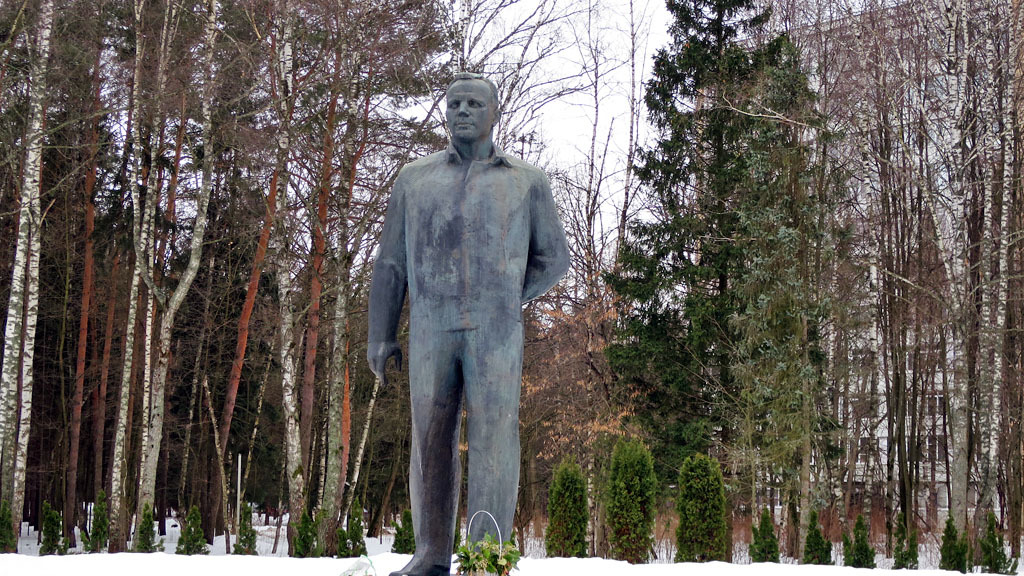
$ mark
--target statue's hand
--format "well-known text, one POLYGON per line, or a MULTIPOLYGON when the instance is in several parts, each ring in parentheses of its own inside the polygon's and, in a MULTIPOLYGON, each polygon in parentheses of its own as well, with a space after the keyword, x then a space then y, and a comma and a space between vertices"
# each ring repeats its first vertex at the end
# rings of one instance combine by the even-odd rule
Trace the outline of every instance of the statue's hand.
POLYGON ((372 342, 368 344, 367 358, 371 370, 380 381, 382 385, 387 386, 386 367, 388 361, 391 357, 395 358, 398 370, 402 369, 402 353, 401 348, 397 342, 393 341, 385 342, 372 342))

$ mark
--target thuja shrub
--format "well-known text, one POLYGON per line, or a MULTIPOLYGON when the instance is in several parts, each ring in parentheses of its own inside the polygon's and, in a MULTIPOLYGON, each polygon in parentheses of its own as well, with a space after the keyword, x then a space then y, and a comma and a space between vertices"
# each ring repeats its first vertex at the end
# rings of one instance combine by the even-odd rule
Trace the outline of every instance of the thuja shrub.
POLYGON ((413 554, 415 551, 415 541, 411 511, 407 509, 403 511, 401 523, 395 525, 395 537, 392 546, 392 552, 399 554, 413 554))
POLYGON ((190 509, 185 519, 181 524, 181 534, 176 549, 176 554, 185 555, 204 555, 209 554, 209 550, 206 538, 202 529, 200 512, 197 506, 193 505, 190 509))
POLYGON ((314 518, 308 511, 303 511, 296 533, 294 541, 294 546, 290 553, 292 557, 303 558, 310 558, 322 556, 322 549, 319 543, 318 537, 319 517, 314 518))
POLYGON ((17 536, 15 533, 12 514, 9 502, 3 499, 0 503, 0 553, 15 553, 17 550, 17 536))
POLYGON ((1004 549, 1004 541, 998 529, 996 518, 993 512, 989 511, 987 517, 987 528, 984 536, 979 544, 981 553, 981 565, 984 572, 995 574, 1016 574, 1016 561, 1008 558, 1004 549))
POLYGON ((155 536, 154 527, 154 516, 153 507, 147 504, 144 508, 142 517, 138 524, 133 544, 133 551, 140 553, 152 553, 157 551, 162 548, 162 538, 158 544, 155 536))
POLYGON ((239 519, 238 536, 233 546, 233 553, 240 555, 256 555, 256 543, 257 535, 252 523, 252 509, 248 502, 242 502, 239 514, 239 519))
POLYGON ((93 507, 93 514, 91 531, 87 537, 83 537, 83 543, 85 551, 91 553, 95 553, 100 552, 106 549, 109 537, 109 518, 106 503, 106 496, 104 491, 100 490, 97 495, 96 501, 93 507))
POLYGON ((680 470, 676 507, 679 517, 679 524, 677 528, 677 551, 675 557, 676 562, 726 561, 727 544, 726 504, 723 478, 719 464, 716 460, 702 454, 696 454, 685 459, 680 470))
POLYGON ((852 543, 844 536, 844 565, 859 568, 875 568, 875 551, 870 544, 868 528, 864 519, 863 515, 858 515, 854 526, 852 543))
POLYGON ((555 472, 549 492, 547 511, 548 515, 548 523, 545 533, 545 549, 547 557, 585 557, 587 550, 586 538, 588 518, 586 483, 582 470, 574 458, 562 461, 555 472))
POLYGON ((347 528, 339 528, 337 532, 338 557, 358 557, 366 554, 367 552, 362 523, 362 507, 360 501, 357 496, 352 505, 347 521, 347 528))
POLYGON ((766 562, 775 563, 779 563, 780 553, 778 540, 775 531, 775 526, 772 521, 768 510, 764 509, 761 514, 760 523, 752 527, 752 541, 750 549, 751 562, 758 563, 762 563, 766 562))
POLYGON ((906 519, 904 515, 900 514, 898 519, 895 537, 896 541, 893 551, 894 564, 892 569, 917 569, 919 563, 918 552, 917 533, 913 530, 908 530, 906 519))
POLYGON ((805 540, 803 562, 804 564, 821 565, 832 565, 831 550, 832 546, 830 542, 824 538, 818 520, 818 511, 812 510, 809 515, 807 533, 805 540))
POLYGON ((940 551, 940 570, 958 571, 962 573, 967 573, 968 545, 966 535, 961 539, 952 517, 948 517, 946 523, 943 534, 940 551))
POLYGON ((620 440, 616 444, 613 451, 608 482, 605 518, 611 558, 636 564, 646 562, 652 546, 657 484, 653 466, 653 459, 648 449, 639 441, 620 440))
POLYGON ((59 513, 51 508, 48 502, 43 501, 42 510, 43 523, 42 534, 42 539, 39 550, 39 556, 52 555, 63 555, 66 551, 66 546, 63 541, 62 532, 62 521, 59 513))

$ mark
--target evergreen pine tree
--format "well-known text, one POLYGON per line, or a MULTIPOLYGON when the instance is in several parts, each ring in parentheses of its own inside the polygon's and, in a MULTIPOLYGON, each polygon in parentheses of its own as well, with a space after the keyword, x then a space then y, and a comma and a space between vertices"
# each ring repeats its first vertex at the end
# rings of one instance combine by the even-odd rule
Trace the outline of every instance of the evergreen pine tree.
POLYGON ((958 571, 962 573, 967 573, 968 550, 967 537, 961 539, 952 517, 948 517, 946 523, 942 538, 940 553, 940 570, 958 571))
POLYGON ((152 506, 148 505, 144 507, 143 515, 137 526, 132 551, 139 553, 152 553, 162 549, 162 538, 158 543, 156 539, 154 528, 154 512, 152 506))
POLYGON ((862 515, 858 515, 855 524, 853 532, 853 542, 848 549, 849 540, 844 536, 844 565, 851 566, 857 568, 875 568, 875 552, 869 541, 869 532, 865 521, 862 515))
POLYGON ((84 551, 92 553, 101 552, 106 549, 109 536, 109 520, 106 503, 106 496, 104 490, 99 490, 93 509, 92 527, 90 533, 87 537, 83 537, 84 551))
POLYGON ((815 510, 811 510, 808 522, 807 534, 805 541, 803 563, 817 565, 832 565, 831 550, 832 546, 830 542, 825 539, 822 533, 818 520, 818 512, 815 510))
POLYGON ((779 562, 780 553, 778 541, 775 531, 775 527, 772 521, 768 510, 764 509, 762 512, 759 525, 752 527, 752 542, 750 548, 751 563, 762 563, 766 562, 777 563, 779 562))
POLYGON ((190 509, 185 519, 181 523, 181 534, 176 549, 176 554, 185 555, 204 555, 209 554, 209 550, 206 538, 202 529, 200 512, 197 506, 193 505, 190 509))
POLYGON ((995 515, 991 510, 987 516, 987 528, 984 536, 980 542, 982 566, 984 572, 995 574, 1012 574, 1016 572, 1016 561, 1009 559, 1004 551, 1004 542, 1002 536, 999 532, 995 515))
POLYGON ((353 557, 359 557, 367 554, 367 550, 364 535, 362 520, 362 508, 360 500, 357 496, 353 503, 347 523, 346 541, 348 554, 353 557))
POLYGON ((403 511, 401 523, 395 525, 395 535, 392 547, 392 552, 399 554, 413 554, 415 551, 415 541, 411 511, 407 509, 403 511))
POLYGON ((62 523, 60 514, 51 508, 48 502, 44 501, 42 508, 43 524, 42 535, 42 539, 39 550, 39 556, 54 555, 63 555, 66 551, 66 545, 63 540, 62 533, 62 523))
POLYGON ((547 511, 548 515, 548 523, 545 533, 545 549, 547 557, 585 557, 587 552, 587 543, 586 538, 588 519, 588 510, 585 478, 579 465, 573 457, 562 461, 555 472, 549 492, 547 511))
POLYGON ((614 447, 611 461, 605 515, 611 557, 635 564, 647 562, 653 542, 653 528, 657 485, 651 453, 640 441, 629 441, 620 439, 614 447))
POLYGON ((319 518, 313 518, 308 511, 303 511, 297 531, 296 537, 294 543, 294 550, 291 551, 291 557, 306 558, 320 557, 322 553, 317 537, 318 531, 319 518))
POLYGON ((252 509, 248 502, 241 503, 240 518, 240 523, 238 529, 238 535, 233 547, 233 553, 240 555, 256 555, 256 543, 257 535, 255 530, 252 525, 252 509))
POLYGON ((910 531, 909 536, 905 516, 901 513, 898 518, 896 532, 896 541, 893 551, 894 562, 893 569, 918 569, 918 556, 917 535, 916 531, 910 531))
POLYGON ((696 454, 684 460, 679 477, 676 507, 678 515, 676 562, 726 561, 727 545, 726 505, 723 479, 718 461, 702 454, 696 454))
POLYGON ((0 553, 15 553, 17 550, 17 537, 13 525, 13 520, 10 505, 7 500, 0 500, 0 553))

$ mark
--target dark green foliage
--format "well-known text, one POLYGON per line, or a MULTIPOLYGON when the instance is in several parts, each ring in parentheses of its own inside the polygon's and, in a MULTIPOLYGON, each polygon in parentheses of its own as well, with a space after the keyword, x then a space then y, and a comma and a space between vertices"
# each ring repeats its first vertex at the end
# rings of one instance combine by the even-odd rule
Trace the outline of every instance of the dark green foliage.
POLYGON ((640 441, 628 441, 620 439, 615 445, 612 456, 606 498, 605 521, 608 529, 607 534, 612 558, 636 564, 646 562, 652 547, 657 485, 651 453, 640 441))
POLYGON ((940 570, 958 571, 962 573, 967 573, 968 551, 968 544, 966 536, 961 539, 952 517, 948 517, 944 529, 940 551, 940 570))
POLYGON ((831 554, 832 544, 824 538, 818 520, 818 511, 812 510, 809 517, 806 537, 805 541, 803 563, 817 565, 832 565, 832 561, 831 554))
POLYGON ((322 550, 318 540, 318 532, 319 518, 313 518, 308 511, 303 511, 297 530, 293 548, 290 552, 290 556, 298 558, 310 558, 322 556, 322 550))
POLYGON ((547 557, 585 557, 587 553, 587 535, 588 512, 586 482, 581 469, 575 458, 563 460, 556 470, 549 490, 548 507, 548 525, 545 532, 545 548, 547 557))
POLYGON ((363 530, 362 519, 362 509, 360 500, 357 496, 352 505, 352 509, 347 521, 347 529, 344 527, 339 527, 337 531, 337 557, 357 557, 365 555, 367 552, 363 530))
POLYGON ((775 533, 775 526, 772 521, 768 510, 764 509, 761 514, 760 523, 752 528, 752 542, 750 548, 751 563, 761 563, 765 562, 778 563, 780 554, 778 539, 775 533))
POLYGON ((727 561, 727 543, 726 504, 723 480, 719 462, 702 454, 696 454, 684 460, 679 477, 676 509, 680 519, 676 535, 677 543, 676 562, 727 561))
POLYGON ((863 516, 858 514, 853 531, 853 541, 851 546, 848 539, 844 534, 844 565, 859 568, 875 568, 875 551, 869 541, 869 531, 863 516))
POLYGON ((453 554, 457 553, 460 547, 462 547, 462 536, 460 527, 458 519, 456 519, 453 541, 453 554))
POLYGON ((238 535, 233 547, 233 553, 240 555, 256 555, 256 541, 257 535, 255 530, 252 525, 252 512, 251 507, 248 502, 243 502, 239 514, 240 523, 238 529, 238 535))
POLYGON ((516 567, 521 555, 518 546, 511 540, 499 544, 492 535, 487 534, 482 542, 468 542, 456 550, 457 573, 461 575, 466 574, 492 574, 498 576, 508 576, 516 567))
POLYGON ((1017 564, 1016 560, 1009 559, 1005 553, 1003 537, 998 529, 996 518, 993 512, 989 511, 987 517, 987 528, 984 536, 980 542, 981 556, 981 565, 984 572, 995 574, 1012 574, 1016 573, 1017 564))
MULTIPOLYGON (((140 553, 152 553, 162 549, 162 538, 159 543, 156 540, 154 529, 154 514, 152 506, 146 505, 144 508, 143 515, 137 526, 132 551, 140 553)), ((182 528, 183 534, 185 528, 183 524, 182 528)))
POLYGON ((44 501, 42 508, 43 523, 42 534, 42 540, 39 550, 39 556, 59 554, 57 555, 64 555, 67 549, 62 536, 62 523, 60 514, 51 508, 48 502, 44 501))
POLYGON ((106 549, 109 536, 109 520, 106 502, 106 496, 104 491, 100 490, 97 495, 97 499, 94 505, 91 531, 87 536, 83 536, 83 547, 86 552, 95 553, 100 552, 106 549))
POLYGON ((917 535, 916 531, 910 531, 908 538, 907 533, 907 525, 904 514, 900 514, 898 518, 896 532, 896 540, 893 552, 894 562, 893 569, 918 569, 918 552, 917 535))
POLYGON ((17 550, 17 537, 14 530, 12 513, 9 502, 3 499, 0 503, 0 553, 15 553, 17 550))
POLYGON ((181 534, 176 549, 176 554, 185 555, 204 555, 209 554, 209 550, 206 539, 202 530, 201 521, 201 516, 198 507, 193 505, 190 509, 185 519, 181 523, 181 534))
POLYGON ((407 509, 403 511, 401 523, 395 525, 395 535, 392 547, 392 552, 399 554, 413 554, 415 551, 415 541, 411 511, 407 509))

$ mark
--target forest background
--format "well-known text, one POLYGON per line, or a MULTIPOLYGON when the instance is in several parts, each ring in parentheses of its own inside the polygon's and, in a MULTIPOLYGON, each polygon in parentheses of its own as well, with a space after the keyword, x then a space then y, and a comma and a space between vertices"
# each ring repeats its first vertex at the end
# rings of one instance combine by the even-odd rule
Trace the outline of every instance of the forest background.
POLYGON ((888 542, 898 521, 934 533, 946 518, 977 530, 994 510, 1017 556, 1021 542, 1024 270, 1021 0, 804 1, 671 0, 668 45, 648 46, 654 8, 636 3, 606 5, 600 0, 363 1, 271 0, 3 0, 0 17, 0 238, 0 295, 6 306, 0 391, 0 499, 10 501, 14 521, 39 525, 44 501, 62 511, 68 538, 101 488, 110 497, 111 551, 125 549, 132 519, 154 504, 161 530, 168 514, 198 504, 208 538, 230 524, 238 474, 243 498, 266 511, 318 511, 327 551, 357 495, 372 536, 407 508, 408 396, 401 374, 382 390, 364 360, 368 277, 391 182, 404 162, 444 146, 442 95, 455 70, 489 74, 503 94, 498 146, 546 168, 568 233, 573 263, 567 279, 528 307, 521 414, 522 472, 516 527, 520 537, 543 522, 547 487, 557 463, 573 456, 588 476, 591 554, 605 554, 601 491, 616 438, 641 438, 652 450, 661 491, 660 533, 671 533, 672 490, 685 457, 707 452, 724 465, 733 541, 749 539, 750 516, 767 507, 784 527, 786 551, 798 557, 810 510, 817 510, 834 541, 859 512, 868 516, 874 538, 888 542), (583 134, 552 134, 569 107, 590 126, 583 134))

